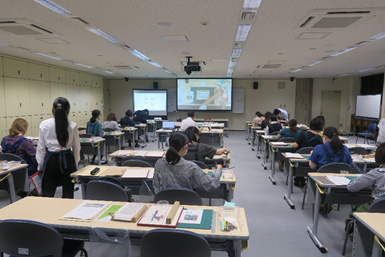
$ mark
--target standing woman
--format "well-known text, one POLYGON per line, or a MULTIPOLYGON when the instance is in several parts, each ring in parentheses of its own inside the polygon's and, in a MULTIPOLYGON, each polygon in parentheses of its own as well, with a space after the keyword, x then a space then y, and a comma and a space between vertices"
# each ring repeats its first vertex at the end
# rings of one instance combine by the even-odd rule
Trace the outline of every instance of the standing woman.
POLYGON ((75 122, 67 120, 70 109, 70 105, 67 99, 62 97, 57 97, 53 103, 52 112, 54 117, 43 121, 39 127, 39 140, 36 154, 36 158, 38 163, 38 170, 42 171, 43 175, 42 184, 42 195, 45 197, 53 197, 56 191, 56 187, 62 185, 63 189, 62 198, 73 198, 74 192, 74 185, 70 176, 70 174, 77 170, 77 164, 80 159, 80 143, 77 125, 75 122))
MULTIPOLYGON (((101 118, 101 114, 99 110, 93 110, 92 112, 92 116, 90 120, 87 124, 86 133, 98 137, 103 137, 104 133, 102 129, 102 126, 100 122, 99 121, 101 118)), ((91 162, 91 164, 94 163, 97 155, 93 155, 91 162)), ((103 145, 101 145, 101 150, 103 153, 103 145)), ((103 164, 108 163, 105 161, 101 163, 103 164)), ((103 155, 101 155, 100 157, 102 160, 103 155)))

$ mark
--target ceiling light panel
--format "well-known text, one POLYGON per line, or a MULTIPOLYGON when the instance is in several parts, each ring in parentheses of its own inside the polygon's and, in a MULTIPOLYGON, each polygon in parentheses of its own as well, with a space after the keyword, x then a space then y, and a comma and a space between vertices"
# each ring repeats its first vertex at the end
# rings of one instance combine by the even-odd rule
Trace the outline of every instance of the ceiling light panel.
POLYGON ((117 39, 108 34, 101 30, 96 28, 88 28, 86 29, 93 33, 105 39, 114 44, 119 45, 123 45, 123 43, 117 39))
POLYGON ((246 41, 247 38, 250 30, 251 28, 251 24, 241 24, 237 26, 239 27, 238 28, 235 40, 237 42, 242 42, 246 41))
POLYGON ((57 4, 49 0, 33 0, 36 2, 53 11, 61 15, 74 15, 71 12, 57 4))
POLYGON ((62 58, 57 57, 50 55, 38 52, 32 52, 35 54, 46 57, 57 60, 62 60, 62 58))
POLYGON ((261 3, 261 0, 245 0, 243 5, 243 9, 246 10, 254 9, 258 9, 261 3))

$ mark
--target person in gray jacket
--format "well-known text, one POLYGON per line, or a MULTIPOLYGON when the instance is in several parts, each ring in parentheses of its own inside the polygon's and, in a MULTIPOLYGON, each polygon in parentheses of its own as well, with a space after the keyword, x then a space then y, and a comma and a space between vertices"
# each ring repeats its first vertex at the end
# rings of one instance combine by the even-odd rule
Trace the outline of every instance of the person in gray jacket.
MULTIPOLYGON (((385 161, 385 143, 382 143, 377 149, 375 155, 375 159, 376 163, 381 167, 373 169, 357 178, 353 180, 348 184, 347 189, 352 192, 356 192, 366 188, 371 187, 372 191, 372 197, 374 198, 374 202, 385 198, 385 167, 384 169, 385 161)), ((356 208, 356 211, 361 212, 365 211, 369 207, 370 203, 367 203, 363 205, 356 208)))
POLYGON ((188 152, 188 138, 184 133, 178 132, 173 132, 169 138, 169 143, 170 147, 167 152, 165 157, 157 161, 155 165, 153 183, 155 194, 164 189, 171 187, 181 187, 191 189, 200 189, 209 192, 214 191, 220 187, 220 182, 219 182, 222 172, 222 165, 217 165, 216 171, 212 176, 202 171, 201 168, 194 163, 186 160, 182 157, 188 152))

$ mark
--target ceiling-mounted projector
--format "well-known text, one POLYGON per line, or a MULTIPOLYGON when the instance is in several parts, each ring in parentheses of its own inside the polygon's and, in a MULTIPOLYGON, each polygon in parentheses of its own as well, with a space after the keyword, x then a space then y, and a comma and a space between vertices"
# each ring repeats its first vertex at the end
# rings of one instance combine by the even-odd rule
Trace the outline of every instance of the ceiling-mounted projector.
POLYGON ((187 75, 189 75, 193 72, 200 72, 201 70, 200 62, 192 62, 189 60, 193 58, 194 57, 190 56, 185 57, 188 59, 187 64, 183 67, 183 71, 186 72, 187 75))

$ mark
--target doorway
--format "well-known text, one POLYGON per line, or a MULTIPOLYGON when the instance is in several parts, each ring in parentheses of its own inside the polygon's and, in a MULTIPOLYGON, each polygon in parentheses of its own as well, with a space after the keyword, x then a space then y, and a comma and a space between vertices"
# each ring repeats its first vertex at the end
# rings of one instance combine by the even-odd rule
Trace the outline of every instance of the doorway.
POLYGON ((321 100, 321 115, 325 117, 325 127, 331 126, 336 127, 339 131, 340 117, 341 95, 341 91, 322 91, 321 100))

